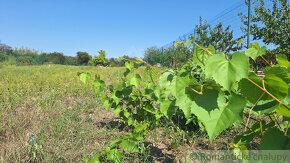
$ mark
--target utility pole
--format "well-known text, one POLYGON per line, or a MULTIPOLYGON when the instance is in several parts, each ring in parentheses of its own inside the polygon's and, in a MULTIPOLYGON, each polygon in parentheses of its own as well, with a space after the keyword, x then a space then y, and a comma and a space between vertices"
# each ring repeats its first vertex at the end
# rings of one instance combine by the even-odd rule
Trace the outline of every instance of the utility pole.
POLYGON ((249 48, 250 42, 250 29, 251 31, 250 27, 251 15, 251 0, 248 0, 248 25, 247 40, 247 48, 249 48))

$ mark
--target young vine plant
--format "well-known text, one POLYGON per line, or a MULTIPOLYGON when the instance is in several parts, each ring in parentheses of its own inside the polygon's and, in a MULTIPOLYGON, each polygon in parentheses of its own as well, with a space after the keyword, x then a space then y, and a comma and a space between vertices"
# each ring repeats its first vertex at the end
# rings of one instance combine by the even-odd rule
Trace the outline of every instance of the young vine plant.
MULTIPOLYGON (((290 145, 288 129, 290 114, 290 101, 289 86, 290 78, 289 74, 290 68, 290 64, 285 55, 281 54, 277 55, 277 64, 266 62, 270 65, 263 70, 264 76, 259 76, 252 71, 251 72, 249 60, 254 60, 266 54, 266 47, 261 47, 257 44, 252 45, 244 52, 236 52, 232 54, 216 53, 213 46, 204 47, 195 43, 196 42, 178 42, 175 46, 187 46, 195 44, 195 48, 191 58, 184 66, 177 70, 168 69, 163 71, 153 66, 138 58, 134 59, 129 59, 119 58, 126 61, 125 65, 126 70, 119 86, 113 85, 107 85, 96 74, 93 82, 93 86, 96 94, 102 99, 103 107, 107 110, 111 109, 115 114, 120 117, 125 124, 132 129, 132 133, 121 137, 113 141, 107 146, 105 150, 90 158, 84 158, 85 162, 99 162, 105 159, 115 162, 122 162, 123 153, 134 153, 141 154, 145 150, 141 143, 146 140, 146 136, 149 131, 160 124, 160 120, 164 118, 169 120, 175 115, 182 112, 187 121, 186 124, 198 120, 200 126, 204 127, 210 142, 213 142, 216 137, 223 131, 236 124, 242 125, 244 129, 241 135, 236 135, 234 142, 229 145, 237 151, 242 150, 247 150, 247 146, 256 138, 261 138, 258 148, 262 150, 279 150, 290 149, 290 145), (134 64, 144 64, 147 66, 143 80, 140 74, 131 73, 134 68, 134 64), (252 114, 260 118, 253 118, 252 114)), ((81 81, 88 83, 91 78, 91 73, 82 72, 78 74, 81 81)))

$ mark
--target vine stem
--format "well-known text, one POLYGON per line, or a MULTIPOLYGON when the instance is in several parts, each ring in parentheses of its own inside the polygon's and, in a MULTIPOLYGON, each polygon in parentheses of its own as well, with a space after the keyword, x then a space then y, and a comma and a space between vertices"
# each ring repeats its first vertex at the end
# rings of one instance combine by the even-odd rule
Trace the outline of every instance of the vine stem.
POLYGON ((202 47, 195 42, 193 42, 194 44, 200 48, 208 53, 208 54, 213 55, 210 51, 203 47, 202 47))
POLYGON ((262 94, 255 103, 252 107, 249 112, 249 116, 246 123, 245 131, 246 131, 246 127, 247 127, 251 116, 251 112, 253 109, 257 104, 263 96, 265 93, 264 91, 262 94))
POLYGON ((250 79, 248 77, 247 81, 248 80, 256 86, 262 90, 273 98, 287 109, 290 111, 290 109, 278 99, 273 95, 265 89, 260 86, 256 83, 250 79))
POLYGON ((273 65, 262 56, 259 56, 268 64, 270 65, 268 66, 272 66, 273 65))
POLYGON ((203 93, 203 85, 201 85, 201 91, 200 92, 192 88, 191 89, 191 90, 200 95, 204 94, 203 93))

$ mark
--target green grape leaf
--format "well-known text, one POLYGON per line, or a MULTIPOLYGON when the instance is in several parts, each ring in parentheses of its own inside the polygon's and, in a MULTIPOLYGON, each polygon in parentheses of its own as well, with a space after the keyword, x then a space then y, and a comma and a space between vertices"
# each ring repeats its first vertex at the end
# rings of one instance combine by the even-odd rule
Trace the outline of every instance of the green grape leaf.
POLYGON ((145 68, 144 77, 144 79, 147 81, 149 81, 155 84, 156 81, 159 74, 156 70, 148 66, 145 68))
POLYGON ((267 50, 268 49, 264 46, 262 47, 258 50, 258 56, 261 56, 266 54, 267 50))
POLYGON ((94 90, 96 95, 97 95, 104 90, 105 86, 105 82, 101 80, 95 79, 93 83, 94 90))
POLYGON ((158 81, 160 87, 162 88, 166 88, 170 85, 172 80, 173 80, 174 76, 174 75, 171 71, 167 71, 162 74, 161 75, 159 79, 159 83, 158 81))
POLYGON ((259 50, 260 48, 259 44, 256 42, 255 43, 253 46, 255 49, 259 50))
POLYGON ((120 116, 119 115, 122 110, 121 105, 116 105, 118 106, 114 108, 113 112, 114 112, 116 116, 120 116))
POLYGON ((285 116, 283 117, 287 117, 290 118, 290 109, 289 111, 290 105, 290 87, 288 90, 288 94, 284 100, 282 101, 284 105, 280 104, 279 105, 276 109, 276 112, 279 114, 285 116), (289 108, 284 107, 286 106, 289 108))
POLYGON ((104 108, 108 111, 111 107, 113 105, 111 104, 109 99, 105 99, 103 103, 104 108))
POLYGON ((278 54, 277 56, 276 54, 276 57, 278 64, 285 66, 288 68, 290 67, 290 62, 288 60, 286 55, 282 54, 278 54))
POLYGON ((121 163, 122 161, 122 154, 116 149, 112 149, 107 153, 107 157, 108 159, 117 163, 121 163))
POLYGON ((130 76, 130 84, 131 84, 138 88, 140 86, 141 80, 142 80, 140 75, 139 74, 135 74, 135 76, 133 75, 130 76))
POLYGON ((192 110, 194 103, 188 96, 186 90, 190 83, 190 79, 188 75, 187 76, 181 77, 176 77, 175 81, 173 85, 172 92, 173 94, 176 98, 176 106, 178 106, 183 112, 187 120, 188 119, 191 117, 192 110))
POLYGON ((120 57, 117 59, 121 61, 125 59, 124 57, 120 57))
POLYGON ((99 154, 94 155, 90 160, 90 163, 100 163, 100 159, 99 161, 100 157, 99 154))
POLYGON ((254 60, 256 60, 257 56, 258 57, 266 54, 266 47, 264 46, 260 48, 255 47, 257 48, 250 48, 245 51, 245 55, 249 56, 250 57, 254 60))
POLYGON ((125 62, 125 66, 129 71, 133 71, 132 70, 134 67, 134 63, 132 62, 125 62))
POLYGON ((257 50, 254 48, 250 48, 245 51, 245 55, 250 57, 254 60, 256 60, 256 59, 258 56, 258 50, 257 50))
POLYGON ((83 72, 78 75, 80 80, 84 83, 87 84, 88 82, 91 78, 91 75, 92 74, 83 72))
MULTIPOLYGON (((282 100, 287 96, 288 92, 289 84, 288 84, 281 78, 280 77, 273 74, 267 74, 264 79, 265 87, 270 93, 280 100, 282 100)), ((267 93, 266 97, 267 96, 271 99, 272 99, 267 93)))
POLYGON ((217 53, 216 52, 214 46, 210 45, 207 47, 207 51, 208 50, 213 54, 217 53))
POLYGON ((128 140, 124 140, 120 143, 120 147, 126 152, 131 153, 139 153, 139 150, 135 143, 128 140))
MULTIPOLYGON (((209 54, 201 48, 200 47, 196 47, 194 50, 193 56, 192 58, 193 62, 201 67, 204 67, 206 62, 210 56, 210 54, 209 54)), ((199 46, 203 47, 202 45, 199 46)), ((213 50, 215 49, 210 49, 213 50)))
POLYGON ((210 141, 212 142, 214 138, 218 135, 223 131, 229 127, 234 123, 239 122, 242 120, 242 113, 246 104, 246 101, 242 96, 233 94, 228 97, 228 101, 226 104, 225 96, 223 93, 219 93, 215 90, 206 90, 203 94, 196 97, 195 96, 196 106, 194 112, 194 113, 198 118, 204 125, 208 134, 210 141))
POLYGON ((290 118, 290 109, 289 111, 290 106, 288 105, 289 106, 285 105, 289 108, 288 109, 283 105, 281 104, 280 103, 276 109, 276 112, 279 114, 284 116, 290 118))
MULTIPOLYGON (((242 95, 253 104, 256 102, 263 93, 263 91, 255 85, 248 80, 246 79, 242 79, 239 83, 239 88, 242 95)), ((262 84, 262 79, 260 78, 255 74, 251 72, 248 77, 248 78, 256 83, 261 86, 262 84)), ((265 97, 265 96, 266 95, 262 96, 265 97)), ((264 99, 266 98, 261 98, 264 99)))
MULTIPOLYGON (((264 84, 266 89, 273 95, 280 100, 283 100, 288 93, 289 84, 288 83, 289 77, 288 70, 282 67, 273 67, 265 69, 265 73, 264 84)), ((239 83, 239 87, 241 91, 241 94, 246 98, 253 104, 256 102, 263 92, 263 91, 247 79, 242 79, 239 83)), ((262 79, 257 76, 254 73, 250 73, 249 78, 251 80, 263 88, 262 79)), ((262 100, 273 100, 273 98, 266 93, 265 94, 261 99, 262 100)))
POLYGON ((229 90, 231 89, 233 84, 243 78, 247 78, 248 76, 249 70, 249 66, 248 57, 242 54, 242 53, 237 52, 235 53, 234 53, 231 60, 229 61, 225 59, 225 55, 224 53, 218 54, 216 54, 210 57, 207 62, 205 68, 205 73, 208 78, 211 77, 218 83, 224 87, 225 89, 229 90))
POLYGON ((280 78, 288 84, 290 83, 290 70, 284 67, 276 66, 272 66, 274 67, 268 67, 263 70, 263 71, 266 76, 273 75, 274 75, 280 78))
POLYGON ((266 131, 266 132, 263 136, 261 140, 259 148, 262 150, 289 150, 289 146, 290 140, 287 135, 286 137, 283 132, 276 128, 271 128, 266 131))
POLYGON ((160 109, 161 113, 165 115, 168 119, 172 119, 171 118, 175 111, 175 103, 174 101, 166 100, 159 100, 160 105, 160 109))

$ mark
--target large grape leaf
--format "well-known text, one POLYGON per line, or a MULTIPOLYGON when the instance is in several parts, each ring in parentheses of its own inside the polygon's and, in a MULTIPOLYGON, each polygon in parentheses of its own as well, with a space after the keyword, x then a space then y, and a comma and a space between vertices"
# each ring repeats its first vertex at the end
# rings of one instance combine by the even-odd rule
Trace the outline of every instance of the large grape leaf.
POLYGON ((288 68, 290 67, 290 62, 288 60, 286 55, 282 54, 278 54, 277 56, 277 60, 278 64, 285 66, 288 68))
MULTIPOLYGON (((192 59, 195 63, 196 64, 202 67, 204 67, 206 62, 210 56, 210 54, 201 48, 200 47, 196 47, 194 51, 192 59)), ((215 51, 214 47, 210 45, 208 50, 212 52, 214 52, 215 51)), ((199 46, 203 47, 202 45, 199 46)), ((206 49, 208 48, 203 48, 206 49)))
POLYGON ((205 91, 204 91, 203 95, 199 95, 195 97, 196 104, 195 105, 194 109, 194 113, 198 118, 204 125, 208 134, 210 141, 212 142, 214 138, 218 135, 223 131, 232 125, 233 125, 233 123, 241 121, 243 116, 242 115, 243 110, 246 104, 246 101, 242 96, 233 94, 228 97, 228 102, 226 102, 225 96, 223 93, 219 93, 215 90, 207 90, 205 91))
POLYGON ((120 142, 120 146, 125 152, 132 153, 139 153, 139 150, 137 146, 135 145, 137 144, 128 140, 122 140, 121 144, 120 142))
POLYGON ((95 79, 93 83, 94 90, 96 95, 97 95, 104 90, 105 86, 105 85, 104 81, 96 79, 95 79))
POLYGON ((172 86, 172 93, 176 98, 176 106, 177 106, 182 110, 184 114, 187 119, 190 118, 193 101, 187 96, 186 91, 186 87, 188 87, 190 82, 190 80, 189 76, 179 77, 181 76, 177 77, 176 77, 175 81, 172 86))
MULTIPOLYGON (((271 93, 273 95, 280 100, 284 99, 288 93, 289 84, 288 82, 289 78, 289 74, 283 70, 285 70, 285 68, 273 67, 272 68, 266 69, 265 72, 264 84, 267 91, 271 93)), ((241 94, 246 98, 252 103, 254 104, 262 94, 264 92, 254 84, 248 80, 246 79, 242 79, 239 83, 239 87, 241 91, 241 94)), ((257 84, 261 87, 263 87, 262 80, 262 79, 257 76, 253 73, 250 73, 249 78, 251 80, 257 84)), ((261 99, 262 100, 274 100, 271 96, 266 93, 265 94, 261 99)))
POLYGON ((170 119, 174 113, 175 111, 175 101, 171 101, 167 99, 161 99, 160 101, 159 99, 160 105, 160 109, 161 113, 163 113, 166 117, 170 119))
MULTIPOLYGON (((248 100, 253 104, 256 102, 263 93, 263 91, 255 85, 248 80, 247 79, 243 79, 239 82, 239 86, 241 94, 248 100)), ((262 87, 262 79, 257 76, 253 73, 250 73, 248 77, 248 78, 256 83, 262 87)), ((266 100, 265 95, 264 95, 262 99, 262 100, 266 100)))
POLYGON ((235 53, 234 53, 231 60, 227 60, 225 59, 225 55, 224 53, 216 54, 210 57, 207 61, 205 68, 205 72, 207 77, 213 77, 214 80, 225 88, 225 89, 230 90, 233 84, 243 78, 247 78, 248 76, 249 70, 249 66, 248 57, 242 54, 242 53, 237 52, 235 53))
POLYGON ((88 83, 88 82, 91 78, 91 74, 89 73, 81 72, 83 73, 78 73, 78 76, 81 81, 86 84, 88 83))
POLYGON ((290 83, 290 70, 284 67, 276 66, 272 66, 274 67, 268 67, 263 70, 263 71, 265 75, 265 76, 274 75, 280 78, 288 84, 290 83))
POLYGON ((265 54, 266 54, 266 47, 264 46, 260 48, 255 49, 257 48, 250 48, 245 51, 245 55, 249 56, 250 57, 254 60, 256 60, 256 58, 265 54))
POLYGON ((290 140, 288 137, 289 136, 284 136, 283 132, 276 128, 270 128, 272 129, 268 129, 266 133, 263 136, 261 140, 261 142, 259 148, 262 150, 289 150, 289 146, 290 140))
POLYGON ((189 94, 198 95, 195 93, 190 88, 190 86, 195 85, 197 84, 195 80, 191 79, 190 79, 189 75, 184 75, 186 76, 179 76, 175 78, 173 86, 171 90, 172 90, 172 94, 176 97, 176 104, 174 104, 180 108, 183 112, 186 118, 189 119, 194 111, 195 102, 193 100, 191 95, 189 94))
POLYGON ((288 94, 284 100, 282 101, 284 105, 280 104, 279 105, 276 109, 276 112, 279 114, 285 116, 283 117, 287 117, 290 118, 290 109, 289 111, 290 105, 290 87, 288 90, 288 94), (284 107, 286 106, 289 108, 284 107))
POLYGON ((130 83, 136 87, 139 87, 142 79, 141 80, 141 76, 138 74, 134 74, 136 75, 131 75, 130 78, 130 83))
MULTIPOLYGON (((289 83, 288 84, 281 78, 280 77, 273 74, 268 74, 270 75, 266 75, 265 79, 264 77, 265 88, 273 95, 280 100, 282 100, 286 97, 288 93, 289 83)), ((270 95, 265 95, 268 96, 270 95)))
POLYGON ((171 71, 167 71, 162 74, 161 75, 159 78, 159 82, 158 83, 161 88, 166 88, 170 85, 172 80, 173 80, 174 76, 173 72, 171 71))

